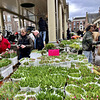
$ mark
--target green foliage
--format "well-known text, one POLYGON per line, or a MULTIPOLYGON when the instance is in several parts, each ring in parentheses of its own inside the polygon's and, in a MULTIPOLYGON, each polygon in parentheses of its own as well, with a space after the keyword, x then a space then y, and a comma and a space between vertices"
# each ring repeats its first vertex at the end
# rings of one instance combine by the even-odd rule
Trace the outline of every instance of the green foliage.
POLYGON ((11 50, 9 51, 3 52, 1 55, 2 58, 13 58, 17 56, 17 55, 16 51, 11 50))
POLYGON ((31 96, 32 97, 27 97, 27 99, 25 100, 38 100, 36 98, 31 96))
POLYGON ((43 53, 44 54, 48 51, 45 50, 42 50, 41 53, 43 57, 43 53))
POLYGON ((22 64, 26 65, 29 65, 29 62, 25 62, 22 64))
POLYGON ((59 96, 52 94, 52 96, 50 92, 47 92, 45 93, 42 92, 40 93, 36 96, 37 98, 37 100, 63 100, 61 96, 59 96))
POLYGON ((14 96, 16 95, 19 90, 19 85, 20 84, 11 82, 8 82, 4 83, 0 89, 0 100, 8 100, 6 99, 10 100, 13 100, 14 96))
POLYGON ((65 44, 64 46, 64 43, 60 43, 59 46, 63 48, 64 48, 65 44))
POLYGON ((11 64, 11 60, 7 59, 3 59, 1 60, 0 61, 0 68, 8 65, 11 64))
POLYGON ((72 44, 76 42, 77 43, 83 43, 78 39, 73 39, 69 40, 64 40, 60 42, 64 44, 64 45, 68 45, 72 44))
POLYGON ((74 43, 72 44, 70 44, 69 47, 74 48, 77 50, 81 49, 80 48, 80 46, 78 44, 74 43))
POLYGON ((54 44, 52 43, 48 43, 49 44, 46 44, 45 48, 48 52, 49 49, 55 49, 56 48, 54 44))
POLYGON ((27 95, 34 95, 36 93, 33 91, 29 91, 28 90, 27 95))
POLYGON ((18 96, 14 99, 17 100, 24 100, 25 98, 25 96, 18 96))
POLYGON ((74 94, 78 93, 83 94, 85 92, 79 87, 71 86, 67 86, 66 88, 66 92, 67 91, 70 93, 74 94))

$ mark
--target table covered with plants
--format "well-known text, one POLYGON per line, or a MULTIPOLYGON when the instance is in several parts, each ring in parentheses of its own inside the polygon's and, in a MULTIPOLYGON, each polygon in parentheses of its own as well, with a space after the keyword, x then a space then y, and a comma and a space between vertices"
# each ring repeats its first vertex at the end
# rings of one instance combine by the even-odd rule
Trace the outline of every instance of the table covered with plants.
POLYGON ((13 71, 13 66, 17 64, 18 63, 17 54, 15 51, 11 50, 9 51, 3 52, 0 56, 0 74, 5 78, 10 75, 13 71))
POLYGON ((27 100, 31 99, 36 100, 64 100, 62 99, 69 100, 89 100, 93 99, 95 100, 100 99, 100 78, 97 74, 93 73, 94 67, 93 65, 88 63, 86 57, 83 55, 76 55, 64 53, 60 53, 60 56, 52 56, 44 55, 36 59, 30 58, 24 58, 20 60, 21 64, 17 70, 11 77, 11 79, 12 81, 4 83, 0 89, 0 99, 2 99, 6 98, 9 100, 27 100), (39 59, 39 65, 35 66, 34 65, 35 60, 36 60, 39 59), (71 64, 68 66, 65 64, 69 62, 71 64), (33 66, 32 64, 33 61, 33 66), (6 90, 4 89, 7 88, 6 90), (3 94, 6 93, 5 95, 3 94))
MULTIPOLYGON (((95 66, 89 63, 88 63, 87 59, 84 55, 72 54, 65 52, 60 52, 59 56, 48 56, 48 53, 44 50, 42 51, 32 51, 33 55, 32 53, 31 58, 22 58, 20 61, 21 64, 17 70, 11 75, 10 79, 11 81, 6 82, 1 86, 0 91, 0 99, 3 100, 5 99, 10 100, 100 100, 100 77, 98 74, 94 73, 95 67, 95 66), (32 57, 34 56, 35 53, 36 55, 36 57, 32 57)), ((52 44, 48 44, 51 45, 46 47, 49 51, 49 47, 52 49, 52 47, 55 48, 55 47, 51 46, 52 44)))

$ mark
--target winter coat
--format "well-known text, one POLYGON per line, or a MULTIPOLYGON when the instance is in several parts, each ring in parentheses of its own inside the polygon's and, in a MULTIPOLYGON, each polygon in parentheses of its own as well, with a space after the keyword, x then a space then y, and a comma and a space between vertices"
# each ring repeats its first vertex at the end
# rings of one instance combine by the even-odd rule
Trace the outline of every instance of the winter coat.
POLYGON ((19 47, 19 52, 22 56, 29 55, 33 47, 33 42, 31 38, 27 35, 23 36, 20 36, 18 40, 17 45, 19 45, 20 49, 19 47), (25 45, 26 47, 22 49, 20 46, 22 45, 25 45))
POLYGON ((0 53, 5 52, 8 47, 9 50, 11 46, 10 43, 6 38, 2 37, 2 41, 0 41, 0 53))
POLYGON ((47 29, 47 25, 46 21, 41 18, 39 21, 39 31, 46 31, 47 29))
POLYGON ((93 32, 87 31, 84 36, 83 39, 82 43, 82 47, 83 51, 92 51, 93 38, 92 33, 93 32))

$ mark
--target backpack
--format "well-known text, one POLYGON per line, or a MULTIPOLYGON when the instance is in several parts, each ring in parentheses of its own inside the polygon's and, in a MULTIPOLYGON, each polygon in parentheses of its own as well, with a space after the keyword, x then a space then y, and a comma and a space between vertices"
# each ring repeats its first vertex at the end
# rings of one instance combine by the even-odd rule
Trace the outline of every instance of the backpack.
POLYGON ((43 39, 40 34, 37 34, 36 39, 36 49, 41 50, 42 50, 44 46, 43 41, 43 39))

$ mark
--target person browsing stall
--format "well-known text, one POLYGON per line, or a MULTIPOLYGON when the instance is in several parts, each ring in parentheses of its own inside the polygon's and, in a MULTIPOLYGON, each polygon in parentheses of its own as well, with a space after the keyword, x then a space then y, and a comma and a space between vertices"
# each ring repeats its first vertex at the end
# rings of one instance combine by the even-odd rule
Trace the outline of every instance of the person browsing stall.
POLYGON ((5 38, 3 36, 1 32, 0 35, 0 53, 4 52, 9 50, 11 46, 10 42, 5 38))
POLYGON ((17 44, 17 48, 19 51, 19 59, 23 58, 24 57, 31 57, 28 55, 30 55, 32 47, 33 47, 33 43, 32 39, 28 36, 25 28, 22 28, 21 31, 21 35, 18 40, 17 44))

